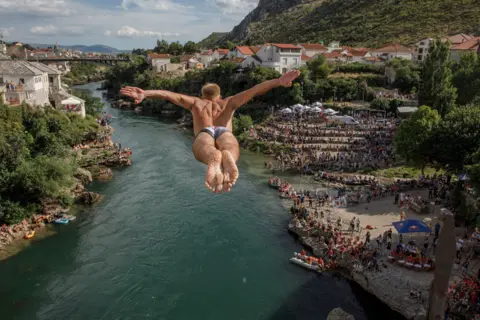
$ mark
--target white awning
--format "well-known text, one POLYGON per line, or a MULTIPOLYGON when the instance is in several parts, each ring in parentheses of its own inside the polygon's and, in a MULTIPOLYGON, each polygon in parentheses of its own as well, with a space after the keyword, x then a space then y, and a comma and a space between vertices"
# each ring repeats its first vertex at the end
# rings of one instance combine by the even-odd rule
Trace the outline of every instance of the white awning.
POLYGON ((78 100, 71 97, 69 98, 61 101, 62 106, 63 105, 76 105, 81 104, 81 101, 78 100))
POLYGON ((282 113, 292 113, 292 110, 290 108, 286 108, 280 111, 282 113))

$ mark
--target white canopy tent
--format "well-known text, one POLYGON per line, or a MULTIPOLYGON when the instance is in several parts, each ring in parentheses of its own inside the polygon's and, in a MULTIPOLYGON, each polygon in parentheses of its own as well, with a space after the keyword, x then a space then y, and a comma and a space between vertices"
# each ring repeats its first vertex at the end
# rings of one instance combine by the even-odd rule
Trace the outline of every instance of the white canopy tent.
POLYGON ((283 114, 288 114, 294 112, 289 108, 284 108, 286 109, 282 109, 280 112, 283 114))
POLYGON ((61 101, 61 104, 64 105, 77 105, 81 104, 81 101, 78 100, 71 97, 70 97, 66 99, 61 101))
POLYGON ((329 108, 327 109, 326 110, 325 108, 324 113, 329 114, 336 114, 339 112, 332 110, 334 109, 329 108))
POLYGON ((317 107, 321 107, 324 105, 322 103, 317 101, 318 102, 315 102, 311 105, 317 107))
POLYGON ((309 111, 316 112, 322 112, 323 110, 322 109, 318 107, 315 107, 313 108, 309 111))

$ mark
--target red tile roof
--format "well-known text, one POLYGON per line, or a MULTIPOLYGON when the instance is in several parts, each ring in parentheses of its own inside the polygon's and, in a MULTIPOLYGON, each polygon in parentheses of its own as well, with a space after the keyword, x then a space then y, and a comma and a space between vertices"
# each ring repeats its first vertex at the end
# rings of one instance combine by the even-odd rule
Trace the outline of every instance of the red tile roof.
POLYGON ((220 55, 225 55, 229 53, 231 51, 228 49, 220 49, 220 48, 216 50, 220 55))
POLYGON ((328 50, 327 49, 324 45, 316 43, 304 43, 299 45, 305 49, 308 50, 324 51, 328 50))
POLYGON ((460 44, 467 41, 471 40, 474 38, 473 36, 461 33, 460 34, 454 35, 445 38, 447 39, 453 44, 460 44))
POLYGON ((213 53, 213 52, 210 48, 210 50, 202 52, 201 55, 208 56, 208 55, 212 55, 213 53))
POLYGON ((230 61, 237 63, 242 63, 245 59, 246 58, 242 58, 236 57, 234 58, 230 61))
POLYGON ((323 55, 328 59, 337 58, 342 56, 342 54, 338 51, 333 51, 329 53, 324 53, 323 55))
POLYGON ((452 45, 452 50, 468 50, 477 51, 479 47, 480 43, 480 37, 476 38, 473 38, 469 40, 459 44, 452 45))
POLYGON ((352 56, 356 56, 363 57, 369 52, 367 51, 359 50, 357 49, 353 49, 355 50, 350 50, 349 52, 352 56))
POLYGON ((383 61, 381 58, 377 57, 368 57, 363 59, 366 61, 383 61))
POLYGON ((169 54, 161 54, 152 53, 148 54, 148 57, 152 59, 168 59, 170 58, 169 54))
POLYGON ((250 48, 255 55, 260 49, 260 47, 256 46, 250 46, 250 48))
POLYGON ((245 46, 237 46, 236 49, 237 50, 242 54, 245 55, 252 55, 255 53, 249 48, 251 47, 245 46))
POLYGON ((306 55, 302 54, 301 59, 303 61, 308 61, 312 59, 312 58, 306 55))
POLYGON ((278 48, 283 49, 301 49, 301 48, 295 45, 291 44, 283 44, 273 43, 270 45, 272 45, 278 48))
POLYGON ((392 43, 378 49, 374 49, 373 51, 382 52, 411 52, 412 50, 400 44, 394 43, 392 43))

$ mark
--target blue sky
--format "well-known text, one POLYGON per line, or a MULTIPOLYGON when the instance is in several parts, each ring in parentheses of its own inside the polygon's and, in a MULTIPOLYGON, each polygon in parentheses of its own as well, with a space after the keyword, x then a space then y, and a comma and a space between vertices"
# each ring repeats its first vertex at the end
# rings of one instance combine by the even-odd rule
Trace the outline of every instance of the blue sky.
POLYGON ((86 45, 101 44, 108 45, 119 49, 148 48, 154 47, 157 39, 162 38, 168 41, 177 41, 184 42, 189 40, 198 41, 215 31, 224 32, 229 31, 242 20, 244 16, 258 4, 258 0, 0 0, 0 33, 4 35, 5 41, 19 41, 27 43, 56 43, 67 45, 82 44, 86 45))

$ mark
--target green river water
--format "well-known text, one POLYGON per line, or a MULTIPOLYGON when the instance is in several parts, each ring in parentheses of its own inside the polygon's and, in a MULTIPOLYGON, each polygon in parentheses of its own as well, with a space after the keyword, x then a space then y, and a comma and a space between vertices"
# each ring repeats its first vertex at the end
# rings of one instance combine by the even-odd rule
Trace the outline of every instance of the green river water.
MULTIPOLYGON (((325 319, 331 308, 340 307, 354 315, 356 319, 393 319, 398 317, 376 299, 353 284, 334 274, 317 275, 287 262, 293 252, 302 249, 287 232, 288 214, 278 200, 278 195, 267 187, 262 157, 244 153, 239 164, 241 176, 231 193, 210 194, 204 187, 205 167, 191 156, 191 138, 173 124, 131 112, 112 109, 107 102, 105 110, 115 116, 112 123, 116 130, 112 139, 133 148, 133 166, 115 171, 111 182, 93 184, 89 189, 105 195, 103 202, 78 214, 77 220, 66 226, 55 226, 56 235, 37 241, 15 256, 0 262, 0 319, 92 320, 113 319, 232 319, 325 319)), ((93 90, 99 85, 94 83, 82 86, 93 90)), ((94 91, 94 95, 101 96, 101 91, 94 91)))

